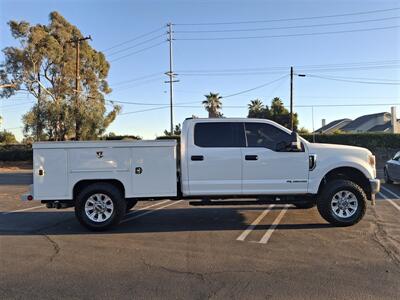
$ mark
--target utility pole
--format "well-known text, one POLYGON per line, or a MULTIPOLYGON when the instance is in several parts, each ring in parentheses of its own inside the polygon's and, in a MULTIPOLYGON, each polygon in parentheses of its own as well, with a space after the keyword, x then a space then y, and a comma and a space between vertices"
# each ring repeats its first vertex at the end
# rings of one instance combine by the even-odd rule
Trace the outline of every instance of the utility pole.
MULTIPOLYGON (((36 129, 36 140, 39 141, 40 141, 41 129, 42 131, 41 124, 41 119, 40 121, 41 116, 40 112, 41 108, 41 84, 39 84, 38 85, 38 99, 36 117, 36 123, 37 128, 36 129)), ((40 76, 40 72, 38 72, 37 75, 38 79, 37 79, 39 83, 40 83, 41 79, 40 76)))
POLYGON ((169 71, 165 73, 168 77, 169 75, 169 80, 164 83, 169 83, 170 91, 170 130, 172 136, 174 128, 173 119, 173 83, 175 82, 179 82, 179 80, 173 80, 176 75, 173 71, 173 51, 172 44, 173 38, 172 23, 168 23, 167 25, 168 29, 167 35, 168 33, 169 51, 169 71))
POLYGON ((92 40, 90 35, 87 37, 80 38, 76 37, 71 39, 72 40, 67 41, 67 43, 71 43, 75 45, 76 53, 76 59, 75 66, 76 64, 75 77, 75 105, 76 114, 75 135, 76 133, 75 139, 78 140, 80 139, 80 128, 81 126, 77 111, 77 107, 79 103, 79 99, 80 87, 79 83, 80 79, 80 43, 85 40, 92 40))
POLYGON ((293 111, 293 66, 291 66, 290 71, 290 116, 291 130, 293 131, 294 126, 293 111))
POLYGON ((293 79, 294 75, 296 75, 300 77, 304 77, 307 75, 303 74, 295 74, 293 68, 293 66, 291 66, 290 71, 290 117, 291 129, 293 132, 294 126, 294 121, 293 104, 293 79))

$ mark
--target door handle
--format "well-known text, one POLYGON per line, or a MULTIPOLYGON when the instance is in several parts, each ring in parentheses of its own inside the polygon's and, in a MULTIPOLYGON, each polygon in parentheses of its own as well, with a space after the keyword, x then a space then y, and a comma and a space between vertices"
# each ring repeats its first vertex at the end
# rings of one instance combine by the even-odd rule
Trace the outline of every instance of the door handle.
POLYGON ((258 160, 258 156, 256 155, 245 155, 245 160, 258 160))
POLYGON ((204 160, 204 156, 202 155, 193 155, 192 157, 191 155, 191 160, 194 161, 202 161, 204 160))

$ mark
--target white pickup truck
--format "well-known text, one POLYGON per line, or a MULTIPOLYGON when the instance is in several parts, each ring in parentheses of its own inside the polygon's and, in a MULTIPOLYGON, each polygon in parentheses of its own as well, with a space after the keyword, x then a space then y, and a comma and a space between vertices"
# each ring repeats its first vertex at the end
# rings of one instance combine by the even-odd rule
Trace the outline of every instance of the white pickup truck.
POLYGON ((75 213, 81 224, 92 230, 104 230, 119 223, 129 209, 141 200, 167 198, 171 199, 216 198, 257 198, 262 196, 281 203, 290 203, 300 208, 309 208, 316 205, 322 217, 333 225, 340 226, 353 225, 361 220, 366 211, 367 199, 372 201, 380 188, 380 181, 376 179, 375 158, 369 150, 363 148, 339 145, 310 143, 284 127, 269 120, 241 118, 223 118, 219 119, 188 119, 184 121, 179 148, 174 140, 136 141, 43 142, 33 144, 33 158, 34 164, 33 185, 30 192, 21 198, 28 200, 39 200, 49 208, 75 207, 75 213))

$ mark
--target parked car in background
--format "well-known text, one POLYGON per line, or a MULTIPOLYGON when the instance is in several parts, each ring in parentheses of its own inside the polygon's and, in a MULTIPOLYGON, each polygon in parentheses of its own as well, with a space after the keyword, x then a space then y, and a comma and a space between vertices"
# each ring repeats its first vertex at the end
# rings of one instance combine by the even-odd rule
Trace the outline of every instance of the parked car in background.
POLYGON ((384 178, 386 183, 400 182, 400 151, 395 154, 393 158, 387 161, 384 168, 384 178))

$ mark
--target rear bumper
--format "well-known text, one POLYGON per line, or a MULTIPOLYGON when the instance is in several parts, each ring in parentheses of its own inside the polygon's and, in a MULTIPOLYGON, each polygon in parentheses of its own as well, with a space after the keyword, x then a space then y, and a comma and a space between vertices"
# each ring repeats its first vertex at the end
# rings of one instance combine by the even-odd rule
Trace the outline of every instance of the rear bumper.
POLYGON ((379 179, 369 179, 371 191, 371 194, 374 195, 380 191, 380 188, 381 184, 379 179))

